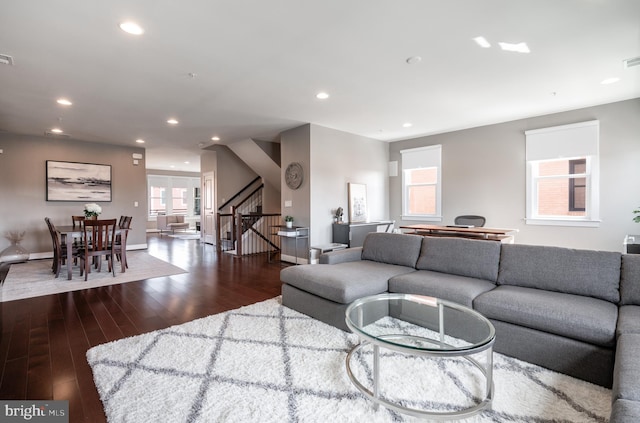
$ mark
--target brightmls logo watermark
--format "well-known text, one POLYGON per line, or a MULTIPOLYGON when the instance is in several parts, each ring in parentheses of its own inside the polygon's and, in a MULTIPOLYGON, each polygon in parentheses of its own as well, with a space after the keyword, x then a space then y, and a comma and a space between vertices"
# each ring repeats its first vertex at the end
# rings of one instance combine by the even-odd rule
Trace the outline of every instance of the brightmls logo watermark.
POLYGON ((26 422, 47 423, 69 423, 69 405, 68 400, 42 401, 4 401, 0 400, 0 423, 26 422))

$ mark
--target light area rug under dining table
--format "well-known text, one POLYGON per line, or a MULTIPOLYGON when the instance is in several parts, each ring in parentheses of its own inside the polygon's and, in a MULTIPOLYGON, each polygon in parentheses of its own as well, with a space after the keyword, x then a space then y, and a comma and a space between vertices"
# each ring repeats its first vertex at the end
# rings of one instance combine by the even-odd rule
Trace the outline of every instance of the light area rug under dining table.
MULTIPOLYGON (((269 422, 392 422, 421 421, 381 407, 377 410, 350 382, 345 369, 346 354, 358 341, 357 337, 282 306, 280 297, 172 327, 96 346, 86 353, 109 422, 269 422)), ((512 358, 494 352, 494 371, 495 395, 491 409, 466 420, 476 422, 607 422, 611 407, 611 391, 607 389, 512 358)), ((485 387, 484 379, 467 360, 456 358, 424 358, 385 351, 380 360, 382 396, 414 406, 444 411, 467 406, 480 398, 485 387)), ((360 380, 372 380, 372 353, 365 350, 353 366, 360 380)))
POLYGON ((79 266, 74 266, 72 280, 66 279, 66 272, 61 271, 57 279, 51 270, 52 259, 31 260, 25 263, 12 264, 5 280, 0 290, 0 302, 10 301, 84 289, 130 282, 159 277, 186 273, 186 270, 153 256, 143 251, 127 251, 128 268, 122 274, 120 263, 116 261, 116 276, 107 270, 107 261, 103 259, 100 273, 93 268, 88 276, 88 280, 84 282, 84 276, 80 276, 80 270, 79 266))

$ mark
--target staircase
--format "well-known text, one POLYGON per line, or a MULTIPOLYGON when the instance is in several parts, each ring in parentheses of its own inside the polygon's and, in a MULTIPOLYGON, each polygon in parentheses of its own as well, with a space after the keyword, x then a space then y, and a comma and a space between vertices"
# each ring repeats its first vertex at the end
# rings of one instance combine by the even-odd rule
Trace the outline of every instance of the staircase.
POLYGON ((261 177, 257 177, 243 188, 219 208, 216 218, 217 247, 219 252, 225 252, 239 256, 262 253, 276 252, 280 250, 279 237, 273 235, 271 228, 280 222, 281 214, 262 214, 262 207, 264 184, 261 177))

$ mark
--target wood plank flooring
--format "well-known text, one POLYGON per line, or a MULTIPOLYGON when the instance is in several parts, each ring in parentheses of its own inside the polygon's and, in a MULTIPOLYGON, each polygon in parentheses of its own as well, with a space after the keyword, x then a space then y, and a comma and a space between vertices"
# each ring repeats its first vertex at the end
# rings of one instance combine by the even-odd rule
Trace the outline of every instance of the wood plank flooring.
POLYGON ((106 422, 105 416, 85 354, 88 349, 99 344, 171 326, 275 297, 281 293, 279 274, 284 265, 276 262, 270 264, 264 255, 238 258, 225 254, 217 254, 214 247, 194 240, 184 240, 152 234, 147 236, 149 254, 186 269, 189 273, 85 290, 2 303, 0 309, 2 331, 0 341, 0 399, 11 400, 69 400, 70 422, 106 422))

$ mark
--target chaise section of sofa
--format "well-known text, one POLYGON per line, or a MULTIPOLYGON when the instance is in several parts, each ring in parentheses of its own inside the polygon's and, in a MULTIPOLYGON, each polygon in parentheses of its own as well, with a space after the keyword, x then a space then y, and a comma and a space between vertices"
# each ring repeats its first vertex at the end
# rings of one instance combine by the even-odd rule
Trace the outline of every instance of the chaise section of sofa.
POLYGON ((621 253, 570 249, 566 248, 510 244, 502 245, 497 288, 478 296, 473 302, 473 307, 492 321, 496 330, 496 351, 607 387, 611 387, 614 361, 618 311, 621 253))
POLYGON ((348 332, 345 322, 345 311, 349 304, 358 298, 388 292, 388 280, 395 276, 416 271, 415 266, 420 253, 422 237, 413 235, 404 235, 381 233, 373 233, 368 235, 362 248, 337 251, 324 255, 321 259, 321 264, 293 266, 281 270, 282 292, 282 301, 284 305, 348 332))

